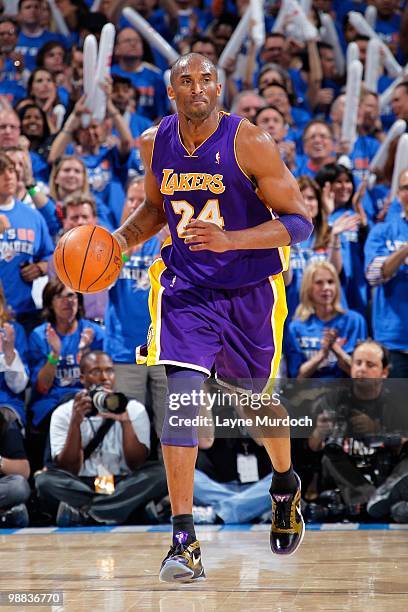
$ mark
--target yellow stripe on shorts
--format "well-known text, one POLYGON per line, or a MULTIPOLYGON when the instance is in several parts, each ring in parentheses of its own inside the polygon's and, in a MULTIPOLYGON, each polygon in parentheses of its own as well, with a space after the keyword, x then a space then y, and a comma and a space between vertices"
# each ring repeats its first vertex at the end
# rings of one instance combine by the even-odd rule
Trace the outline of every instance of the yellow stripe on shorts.
POLYGON ((161 321, 161 310, 162 294, 164 289, 161 285, 160 281, 162 273, 166 270, 166 266, 161 258, 157 258, 150 267, 148 272, 151 285, 148 302, 151 321, 151 326, 148 335, 148 350, 147 365, 156 365, 160 357, 161 348, 160 343, 161 321))
POLYGON ((274 383, 278 370, 282 352, 283 331, 285 320, 288 312, 287 307, 284 281, 282 273, 269 277, 274 298, 274 302, 271 315, 271 322, 274 347, 274 354, 271 363, 270 378, 265 387, 263 392, 271 394, 273 390, 274 383))

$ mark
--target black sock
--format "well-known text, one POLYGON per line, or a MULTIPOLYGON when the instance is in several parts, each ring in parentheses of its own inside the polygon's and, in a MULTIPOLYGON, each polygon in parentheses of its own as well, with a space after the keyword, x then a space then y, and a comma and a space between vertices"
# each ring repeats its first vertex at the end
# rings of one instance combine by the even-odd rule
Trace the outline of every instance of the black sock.
POLYGON ((292 464, 289 469, 285 472, 279 472, 275 470, 273 472, 272 482, 271 484, 270 493, 291 493, 295 491, 298 486, 298 481, 296 479, 292 464))
POLYGON ((189 544, 197 539, 196 537, 193 519, 193 514, 180 514, 172 517, 173 531, 173 543, 176 544, 179 542, 189 545, 189 544), (178 535, 176 538, 176 534, 180 534, 181 533, 184 535, 178 535))

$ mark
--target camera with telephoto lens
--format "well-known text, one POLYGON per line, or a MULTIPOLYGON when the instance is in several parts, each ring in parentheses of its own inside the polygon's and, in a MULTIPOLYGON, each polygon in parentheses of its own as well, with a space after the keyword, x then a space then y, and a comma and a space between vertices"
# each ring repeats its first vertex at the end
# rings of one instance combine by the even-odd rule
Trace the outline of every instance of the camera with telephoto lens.
POLYGON ((123 393, 106 391, 107 390, 100 386, 94 386, 89 389, 89 394, 93 404, 93 413, 109 412, 117 414, 125 413, 128 402, 128 398, 123 393))

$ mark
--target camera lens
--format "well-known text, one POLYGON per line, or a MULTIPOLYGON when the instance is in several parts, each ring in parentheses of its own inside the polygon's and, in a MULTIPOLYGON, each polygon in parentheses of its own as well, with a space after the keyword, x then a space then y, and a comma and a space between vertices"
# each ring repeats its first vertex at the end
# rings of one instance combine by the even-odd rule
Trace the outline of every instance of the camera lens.
POLYGON ((127 397, 122 393, 108 392, 102 389, 98 388, 90 391, 90 393, 94 407, 100 412, 110 412, 119 414, 124 412, 126 409, 128 401, 127 397))

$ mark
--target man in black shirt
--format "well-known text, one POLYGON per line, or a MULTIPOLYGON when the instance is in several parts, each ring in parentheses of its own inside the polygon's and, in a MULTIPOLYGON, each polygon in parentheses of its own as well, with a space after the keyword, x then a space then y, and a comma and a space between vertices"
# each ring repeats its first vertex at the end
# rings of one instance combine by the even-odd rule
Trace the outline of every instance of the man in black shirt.
POLYGON ((30 467, 25 453, 22 435, 14 418, 10 418, 10 411, 0 408, 0 528, 9 527, 26 527, 29 521, 27 509, 25 503, 30 495, 30 488, 27 481, 30 473, 30 467))
POLYGON ((373 340, 367 340, 356 346, 352 358, 350 384, 342 383, 340 388, 327 393, 319 401, 316 407, 316 426, 308 440, 308 446, 313 451, 321 453, 322 481, 322 488, 327 488, 329 481, 340 490, 344 502, 348 505, 366 504, 376 492, 376 486, 382 483, 393 465, 399 462, 398 454, 403 440, 403 423, 399 423, 398 398, 389 384, 384 383, 389 374, 389 357, 387 349, 373 340), (397 433, 400 428, 401 434, 397 433))

